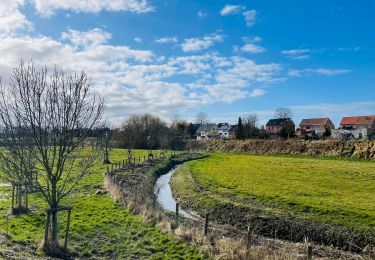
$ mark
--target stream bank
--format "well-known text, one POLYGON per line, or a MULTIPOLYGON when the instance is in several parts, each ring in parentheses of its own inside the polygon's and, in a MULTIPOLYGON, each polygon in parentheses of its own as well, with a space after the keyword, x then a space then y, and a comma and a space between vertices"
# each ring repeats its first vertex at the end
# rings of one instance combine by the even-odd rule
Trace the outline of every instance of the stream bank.
MULTIPOLYGON (((105 186, 112 197, 121 204, 127 207, 137 214, 141 214, 146 221, 156 226, 162 230, 194 246, 198 246, 207 257, 214 259, 306 259, 307 243, 295 243, 274 239, 265 238, 257 235, 253 235, 251 249, 247 245, 246 239, 247 235, 240 229, 236 229, 229 225, 219 225, 210 221, 209 232, 207 235, 203 235, 203 223, 200 221, 194 221, 187 219, 176 219, 174 215, 163 210, 158 206, 157 199, 154 193, 154 186, 157 180, 161 175, 165 174, 175 166, 191 160, 203 158, 207 156, 200 154, 181 154, 166 158, 162 158, 112 171, 105 174, 105 186)), ((314 249, 314 259, 364 259, 348 252, 339 251, 335 248, 323 247, 317 245, 314 249)))

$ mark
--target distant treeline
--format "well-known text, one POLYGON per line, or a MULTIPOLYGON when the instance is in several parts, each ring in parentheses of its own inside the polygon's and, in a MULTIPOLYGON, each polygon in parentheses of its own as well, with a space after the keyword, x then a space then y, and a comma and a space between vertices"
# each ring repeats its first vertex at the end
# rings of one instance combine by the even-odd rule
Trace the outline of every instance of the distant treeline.
POLYGON ((184 149, 189 140, 194 136, 198 126, 190 123, 184 120, 174 120, 171 125, 169 125, 158 117, 148 114, 143 114, 141 115, 133 115, 128 119, 118 128, 112 129, 110 133, 110 138, 112 146, 121 148, 140 149, 184 149))

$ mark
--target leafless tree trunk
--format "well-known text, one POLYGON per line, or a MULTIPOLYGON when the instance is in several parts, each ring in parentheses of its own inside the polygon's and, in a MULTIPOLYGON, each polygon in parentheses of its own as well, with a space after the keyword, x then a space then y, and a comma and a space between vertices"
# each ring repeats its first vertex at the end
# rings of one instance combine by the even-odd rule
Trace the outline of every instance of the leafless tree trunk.
POLYGON ((196 123, 201 125, 209 123, 208 122, 208 118, 207 114, 203 112, 198 112, 200 113, 197 113, 195 121, 196 123))
POLYGON ((274 117, 276 118, 280 118, 284 119, 289 118, 293 118, 293 113, 291 109, 286 107, 281 107, 275 110, 275 112, 274 117))
MULTIPOLYGON (((18 122, 12 125, 8 123, 3 125, 0 137, 0 145, 2 148, 0 154, 0 168, 2 172, 2 180, 11 183, 13 187, 12 198, 12 213, 15 214, 25 213, 28 209, 27 205, 22 205, 23 198, 25 194, 22 189, 23 187, 26 190, 28 186, 32 186, 32 183, 35 179, 36 166, 35 165, 36 161, 34 158, 34 152, 31 143, 31 139, 28 132, 20 126, 18 122), (14 207, 14 202, 16 200, 17 207, 14 207)), ((0 122, 6 120, 0 114, 0 122)))
MULTIPOLYGON (((17 127, 26 130, 31 141, 30 149, 36 162, 38 178, 35 183, 48 204, 51 215, 50 222, 46 227, 47 238, 44 242, 43 250, 52 254, 58 254, 62 249, 58 242, 58 212, 61 207, 60 203, 62 199, 70 194, 77 184, 88 171, 101 152, 94 149, 84 149, 82 145, 92 130, 100 125, 105 106, 103 99, 90 92, 90 81, 85 72, 77 73, 65 73, 55 68, 51 74, 47 73, 47 68, 36 69, 32 62, 25 65, 22 61, 20 66, 14 69, 11 78, 11 83, 8 87, 1 86, 0 93, 0 124, 11 133, 15 133, 17 127)), ((12 141, 9 147, 20 147, 19 143, 12 141)))

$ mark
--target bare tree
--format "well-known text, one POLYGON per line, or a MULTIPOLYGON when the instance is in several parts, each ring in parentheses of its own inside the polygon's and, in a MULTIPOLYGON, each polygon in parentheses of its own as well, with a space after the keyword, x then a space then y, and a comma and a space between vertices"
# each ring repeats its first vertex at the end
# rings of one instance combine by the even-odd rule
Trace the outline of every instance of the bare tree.
POLYGON ((250 138, 254 137, 258 134, 259 130, 257 127, 257 124, 259 120, 257 114, 253 113, 246 115, 243 120, 244 128, 245 130, 245 134, 246 138, 250 138))
POLYGON ((293 113, 291 109, 286 107, 281 107, 275 110, 275 112, 274 117, 277 118, 285 119, 288 118, 293 118, 293 113))
POLYGON ((199 112, 199 114, 198 112, 195 119, 195 123, 200 124, 200 125, 207 124, 208 122, 208 118, 207 114, 203 112, 199 112))
POLYGON ((170 117, 171 121, 171 125, 172 127, 179 122, 183 120, 182 119, 181 115, 177 112, 173 112, 171 116, 170 117))
POLYGON ((123 134, 124 141, 124 146, 129 149, 134 148, 151 149, 160 148, 163 138, 168 135, 168 129, 167 124, 158 117, 154 116, 150 114, 142 114, 140 115, 133 115, 124 122, 121 129, 123 134))
POLYGON ((11 214, 17 214, 28 212, 28 192, 33 186, 37 178, 36 167, 36 161, 34 157, 34 152, 32 140, 30 137, 30 133, 29 129, 22 128, 19 124, 20 123, 16 118, 17 126, 11 127, 3 127, 0 137, 0 146, 2 147, 0 155, 0 166, 2 173, 1 177, 4 181, 12 184, 13 191, 12 194, 12 199, 11 214), (17 146, 13 144, 17 142, 17 146), (24 204, 23 203, 23 198, 25 199, 24 204), (17 205, 15 208, 15 201, 17 205))
POLYGON ((247 115, 244 117, 245 124, 247 124, 253 127, 256 127, 258 122, 259 121, 258 116, 256 113, 252 113, 247 115))
MULTIPOLYGON (((101 153, 93 148, 84 150, 83 144, 90 132, 101 125, 101 121, 105 106, 104 100, 90 92, 90 82, 85 71, 77 74, 70 73, 66 74, 56 68, 51 74, 47 73, 47 68, 36 69, 33 63, 26 64, 22 63, 13 70, 9 87, 0 86, 0 122, 5 129, 13 129, 18 126, 29 131, 32 141, 34 156, 38 166, 38 174, 37 185, 49 207, 47 211, 47 217, 43 250, 52 254, 57 254, 63 251, 58 241, 58 220, 57 213, 68 208, 61 206, 61 200, 70 194, 77 184, 88 171, 96 159, 101 153)), ((12 142, 10 146, 19 146, 18 142, 12 142)))

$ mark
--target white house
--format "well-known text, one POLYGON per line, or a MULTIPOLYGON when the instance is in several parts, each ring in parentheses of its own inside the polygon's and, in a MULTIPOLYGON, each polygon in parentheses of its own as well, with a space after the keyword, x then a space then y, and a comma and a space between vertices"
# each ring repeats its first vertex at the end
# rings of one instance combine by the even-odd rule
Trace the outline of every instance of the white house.
POLYGON ((231 127, 230 126, 228 123, 219 123, 218 126, 218 132, 219 138, 224 139, 229 139, 229 131, 231 127))
POLYGON ((197 139, 198 140, 206 140, 214 138, 217 138, 218 134, 218 126, 215 124, 203 124, 198 128, 196 133, 197 139))

